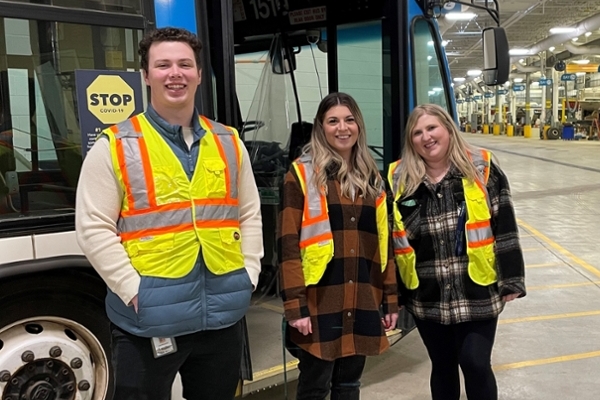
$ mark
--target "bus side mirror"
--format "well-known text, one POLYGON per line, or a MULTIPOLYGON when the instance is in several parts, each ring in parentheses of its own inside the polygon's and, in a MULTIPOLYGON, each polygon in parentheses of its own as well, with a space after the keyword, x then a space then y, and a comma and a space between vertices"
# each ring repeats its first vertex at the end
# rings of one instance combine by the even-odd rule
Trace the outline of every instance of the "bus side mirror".
POLYGON ((283 47, 276 47, 274 52, 273 50, 270 55, 272 66, 272 72, 275 74, 285 74, 290 73, 290 71, 296 69, 296 60, 295 53, 293 49, 288 48, 281 46, 283 47))
POLYGON ((506 31, 501 27, 491 27, 484 30, 482 36, 484 61, 483 76, 483 80, 487 86, 502 84, 508 81, 510 69, 510 62, 508 41, 506 31))

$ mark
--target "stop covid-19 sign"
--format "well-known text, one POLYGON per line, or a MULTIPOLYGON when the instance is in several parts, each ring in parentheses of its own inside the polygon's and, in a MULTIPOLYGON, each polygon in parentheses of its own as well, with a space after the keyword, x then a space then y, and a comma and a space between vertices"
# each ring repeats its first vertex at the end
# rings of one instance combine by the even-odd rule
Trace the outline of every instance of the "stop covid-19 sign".
POLYGON ((79 120, 82 142, 82 156, 84 156, 91 147, 100 133, 109 126, 125 121, 130 117, 143 111, 141 74, 137 72, 90 70, 76 70, 75 74, 78 104, 79 120))

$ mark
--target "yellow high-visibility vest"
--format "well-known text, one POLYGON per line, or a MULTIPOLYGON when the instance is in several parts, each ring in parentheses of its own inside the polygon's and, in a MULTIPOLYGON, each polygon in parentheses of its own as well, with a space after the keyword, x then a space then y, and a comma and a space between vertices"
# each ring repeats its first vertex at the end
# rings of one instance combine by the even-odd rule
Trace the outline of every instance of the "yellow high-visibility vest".
MULTIPOLYGON (((332 260, 334 253, 334 244, 328 212, 326 196, 323 191, 318 189, 314 183, 314 168, 310 154, 305 154, 292 163, 299 179, 305 197, 300 236, 300 247, 303 272, 306 286, 318 283, 324 274, 328 263, 332 260)), ((382 190, 376 201, 376 214, 381 267, 383 272, 387 266, 389 231, 387 216, 386 191, 382 190)))
MULTIPOLYGON (((491 162, 491 153, 482 149, 480 153, 468 154, 475 166, 482 172, 483 182, 478 181, 473 182, 463 177, 462 181, 467 211, 467 219, 465 227, 467 245, 468 267, 468 274, 475 283, 485 286, 495 283, 497 279, 497 273, 495 267, 494 238, 491 226, 491 205, 486 186, 488 181, 491 162)), ((404 189, 399 181, 401 164, 401 159, 390 164, 388 170, 388 180, 394 194, 393 213, 393 227, 392 236, 393 240, 394 256, 402 281, 407 288, 413 290, 419 286, 419 281, 416 269, 416 258, 414 249, 410 246, 397 203, 401 197, 404 189)))
POLYGON ((109 137, 113 168, 124 193, 119 219, 117 225, 119 236, 134 268, 143 276, 170 278, 180 278, 192 271, 202 246, 202 255, 208 269, 219 276, 245 267, 242 253, 238 203, 239 174, 242 160, 241 144, 236 130, 200 117, 200 123, 206 132, 200 142, 200 155, 191 181, 187 176, 180 162, 167 143, 152 126, 144 115, 140 114, 107 129, 103 133, 109 137))

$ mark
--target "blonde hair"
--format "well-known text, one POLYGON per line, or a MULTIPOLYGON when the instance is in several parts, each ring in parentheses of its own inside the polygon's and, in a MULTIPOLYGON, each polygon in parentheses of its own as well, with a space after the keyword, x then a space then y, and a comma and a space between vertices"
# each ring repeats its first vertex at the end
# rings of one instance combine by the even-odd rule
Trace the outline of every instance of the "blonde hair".
POLYGON ((454 121, 447 111, 438 105, 432 104, 424 104, 416 107, 409 116, 406 127, 404 145, 401 157, 400 184, 404 186, 403 196, 407 196, 413 194, 417 189, 423 180, 426 174, 426 163, 416 151, 412 139, 413 133, 418 121, 422 116, 427 115, 435 117, 439 122, 450 133, 448 150, 446 155, 450 164, 455 166, 464 177, 472 181, 481 180, 482 176, 469 157, 469 152, 474 153, 478 149, 467 143, 460 134, 454 121))
POLYGON ((346 93, 336 92, 328 95, 320 102, 315 119, 309 143, 303 149, 303 153, 311 154, 315 175, 315 184, 319 190, 327 192, 327 168, 333 166, 337 167, 337 178, 340 183, 342 195, 351 198, 355 195, 361 194, 374 198, 380 195, 382 181, 376 163, 369 151, 366 140, 366 131, 362 114, 355 100, 346 93), (357 141, 352 149, 348 164, 327 141, 323 125, 326 113, 335 106, 346 106, 353 116, 359 129, 357 141))

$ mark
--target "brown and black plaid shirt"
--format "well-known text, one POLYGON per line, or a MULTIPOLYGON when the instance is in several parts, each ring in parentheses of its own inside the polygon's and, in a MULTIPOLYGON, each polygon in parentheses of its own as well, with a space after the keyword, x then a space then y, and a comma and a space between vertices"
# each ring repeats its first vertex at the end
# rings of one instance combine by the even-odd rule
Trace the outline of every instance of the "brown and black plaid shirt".
POLYGON ((313 333, 305 336, 294 328, 288 326, 291 342, 320 359, 330 360, 353 355, 378 355, 389 347, 381 320, 380 307, 384 314, 398 312, 395 266, 390 242, 386 269, 382 274, 377 232, 375 200, 359 196, 353 201, 341 195, 339 182, 331 177, 327 180, 328 190, 327 201, 334 244, 334 258, 328 265, 324 275, 318 284, 305 286, 300 256, 299 239, 304 203, 304 196, 296 173, 293 168, 286 174, 283 191, 283 207, 280 217, 279 243, 281 258, 281 281, 286 321, 290 321, 310 316, 313 333))
POLYGON ((423 182, 413 195, 398 200, 399 210, 402 216, 408 239, 416 254, 416 268, 420 283, 416 290, 407 290, 400 282, 399 286, 403 295, 401 300, 406 303, 407 309, 417 318, 444 324, 454 324, 469 321, 488 319, 497 317, 505 306, 500 296, 516 293, 525 295, 524 270, 524 260, 519 241, 519 234, 511 199, 508 180, 503 172, 492 162, 487 188, 491 202, 492 212, 492 227, 495 238, 496 267, 498 278, 497 283, 487 286, 480 286, 471 280, 467 272, 468 258, 465 253, 456 256, 456 233, 458 217, 458 206, 464 199, 461 173, 453 165, 442 181, 434 185, 427 181, 423 182))

